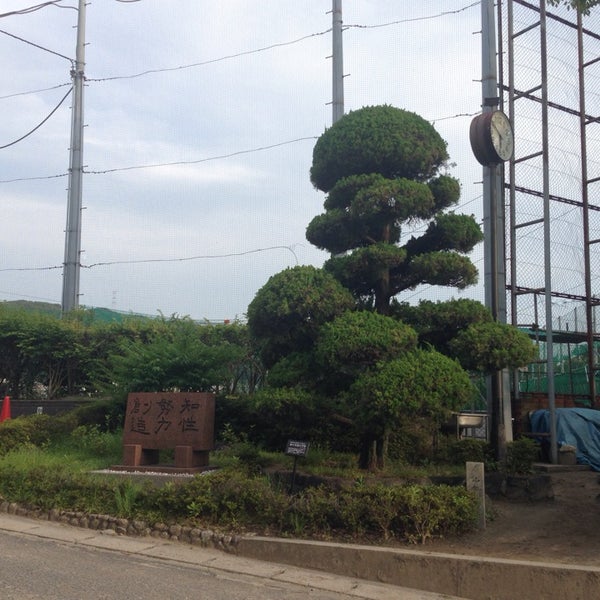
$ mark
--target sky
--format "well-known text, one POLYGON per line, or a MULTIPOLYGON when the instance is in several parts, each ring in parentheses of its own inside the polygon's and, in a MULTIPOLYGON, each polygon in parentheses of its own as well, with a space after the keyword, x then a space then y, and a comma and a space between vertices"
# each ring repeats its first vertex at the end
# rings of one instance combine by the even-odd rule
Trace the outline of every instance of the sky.
MULTIPOLYGON (((331 0, 93 0, 87 7, 85 39, 84 160, 80 304, 151 315, 176 315, 215 321, 243 319, 250 301, 271 276, 294 265, 322 266, 328 255, 307 243, 305 229, 313 217, 323 212, 324 194, 314 189, 309 177, 314 142, 332 123, 331 0)), ((2 208, 0 247, 0 300, 61 301, 67 202, 71 96, 42 124, 69 90, 71 62, 76 46, 77 0, 65 0, 29 13, 3 16, 42 1, 3 0, 0 18, 0 57, 3 83, 0 89, 0 200, 2 208)), ((370 105, 388 104, 415 112, 431 122, 447 143, 454 176, 462 182, 462 195, 457 211, 482 219, 481 170, 469 147, 469 123, 481 106, 480 5, 470 0, 348 0, 343 2, 344 94, 346 112, 370 105)), ((465 297, 483 300, 483 286, 479 284, 462 292, 425 286, 398 297, 409 302, 465 297)), ((483 278, 483 249, 480 244, 471 255, 483 278)))

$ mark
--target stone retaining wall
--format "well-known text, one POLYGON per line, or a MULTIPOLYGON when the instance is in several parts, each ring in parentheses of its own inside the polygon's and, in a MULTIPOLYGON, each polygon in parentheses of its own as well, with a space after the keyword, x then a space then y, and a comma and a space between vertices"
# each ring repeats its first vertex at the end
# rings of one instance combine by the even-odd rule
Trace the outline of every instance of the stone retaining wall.
POLYGON ((186 543, 203 547, 213 547, 227 552, 234 553, 239 542, 239 536, 226 535, 211 531, 187 526, 158 523, 151 525, 141 520, 121 518, 115 516, 54 509, 45 510, 39 509, 28 509, 16 503, 1 501, 0 506, 0 512, 24 517, 61 523, 86 529, 102 531, 108 534, 134 536, 138 537, 147 536, 186 543))

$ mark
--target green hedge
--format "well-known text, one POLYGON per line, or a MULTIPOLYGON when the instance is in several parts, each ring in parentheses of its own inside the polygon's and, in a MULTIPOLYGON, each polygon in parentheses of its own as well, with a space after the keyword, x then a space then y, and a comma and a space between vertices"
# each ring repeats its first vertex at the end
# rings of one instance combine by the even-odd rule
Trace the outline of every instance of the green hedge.
POLYGON ((427 539, 440 536, 459 535, 472 529, 476 519, 476 500, 464 488, 441 485, 409 485, 405 486, 359 485, 347 490, 335 491, 324 486, 306 489, 296 495, 290 495, 263 475, 249 475, 230 469, 194 477, 189 483, 168 484, 160 488, 132 484, 129 480, 70 473, 67 467, 24 469, 9 467, 0 468, 0 495, 6 500, 43 508, 59 508, 103 513, 162 522, 258 531, 271 534, 319 537, 336 535, 382 539, 394 538, 412 543, 425 543, 427 539))

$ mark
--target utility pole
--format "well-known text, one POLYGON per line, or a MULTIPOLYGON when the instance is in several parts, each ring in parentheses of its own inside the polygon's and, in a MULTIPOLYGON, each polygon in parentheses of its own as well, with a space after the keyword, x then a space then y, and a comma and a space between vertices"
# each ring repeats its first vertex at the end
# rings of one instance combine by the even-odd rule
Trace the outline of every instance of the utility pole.
POLYGON ((342 0, 333 0, 332 11, 332 36, 333 40, 332 55, 332 124, 338 121, 344 114, 344 95, 343 72, 343 57, 342 0))
POLYGON ((83 160, 83 100, 85 57, 85 22, 86 0, 79 0, 78 11, 76 61, 71 71, 71 76, 73 84, 73 96, 69 172, 68 197, 63 274, 62 311, 63 315, 78 307, 79 303, 79 286, 81 241, 82 182, 83 160))

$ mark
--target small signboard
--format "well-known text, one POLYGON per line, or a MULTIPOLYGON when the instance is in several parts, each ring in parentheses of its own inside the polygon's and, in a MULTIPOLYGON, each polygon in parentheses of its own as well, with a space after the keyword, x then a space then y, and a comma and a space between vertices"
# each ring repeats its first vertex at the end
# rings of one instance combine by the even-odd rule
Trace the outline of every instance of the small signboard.
POLYGON ((288 440, 285 453, 286 455, 298 457, 304 457, 307 455, 309 448, 309 441, 288 440))

